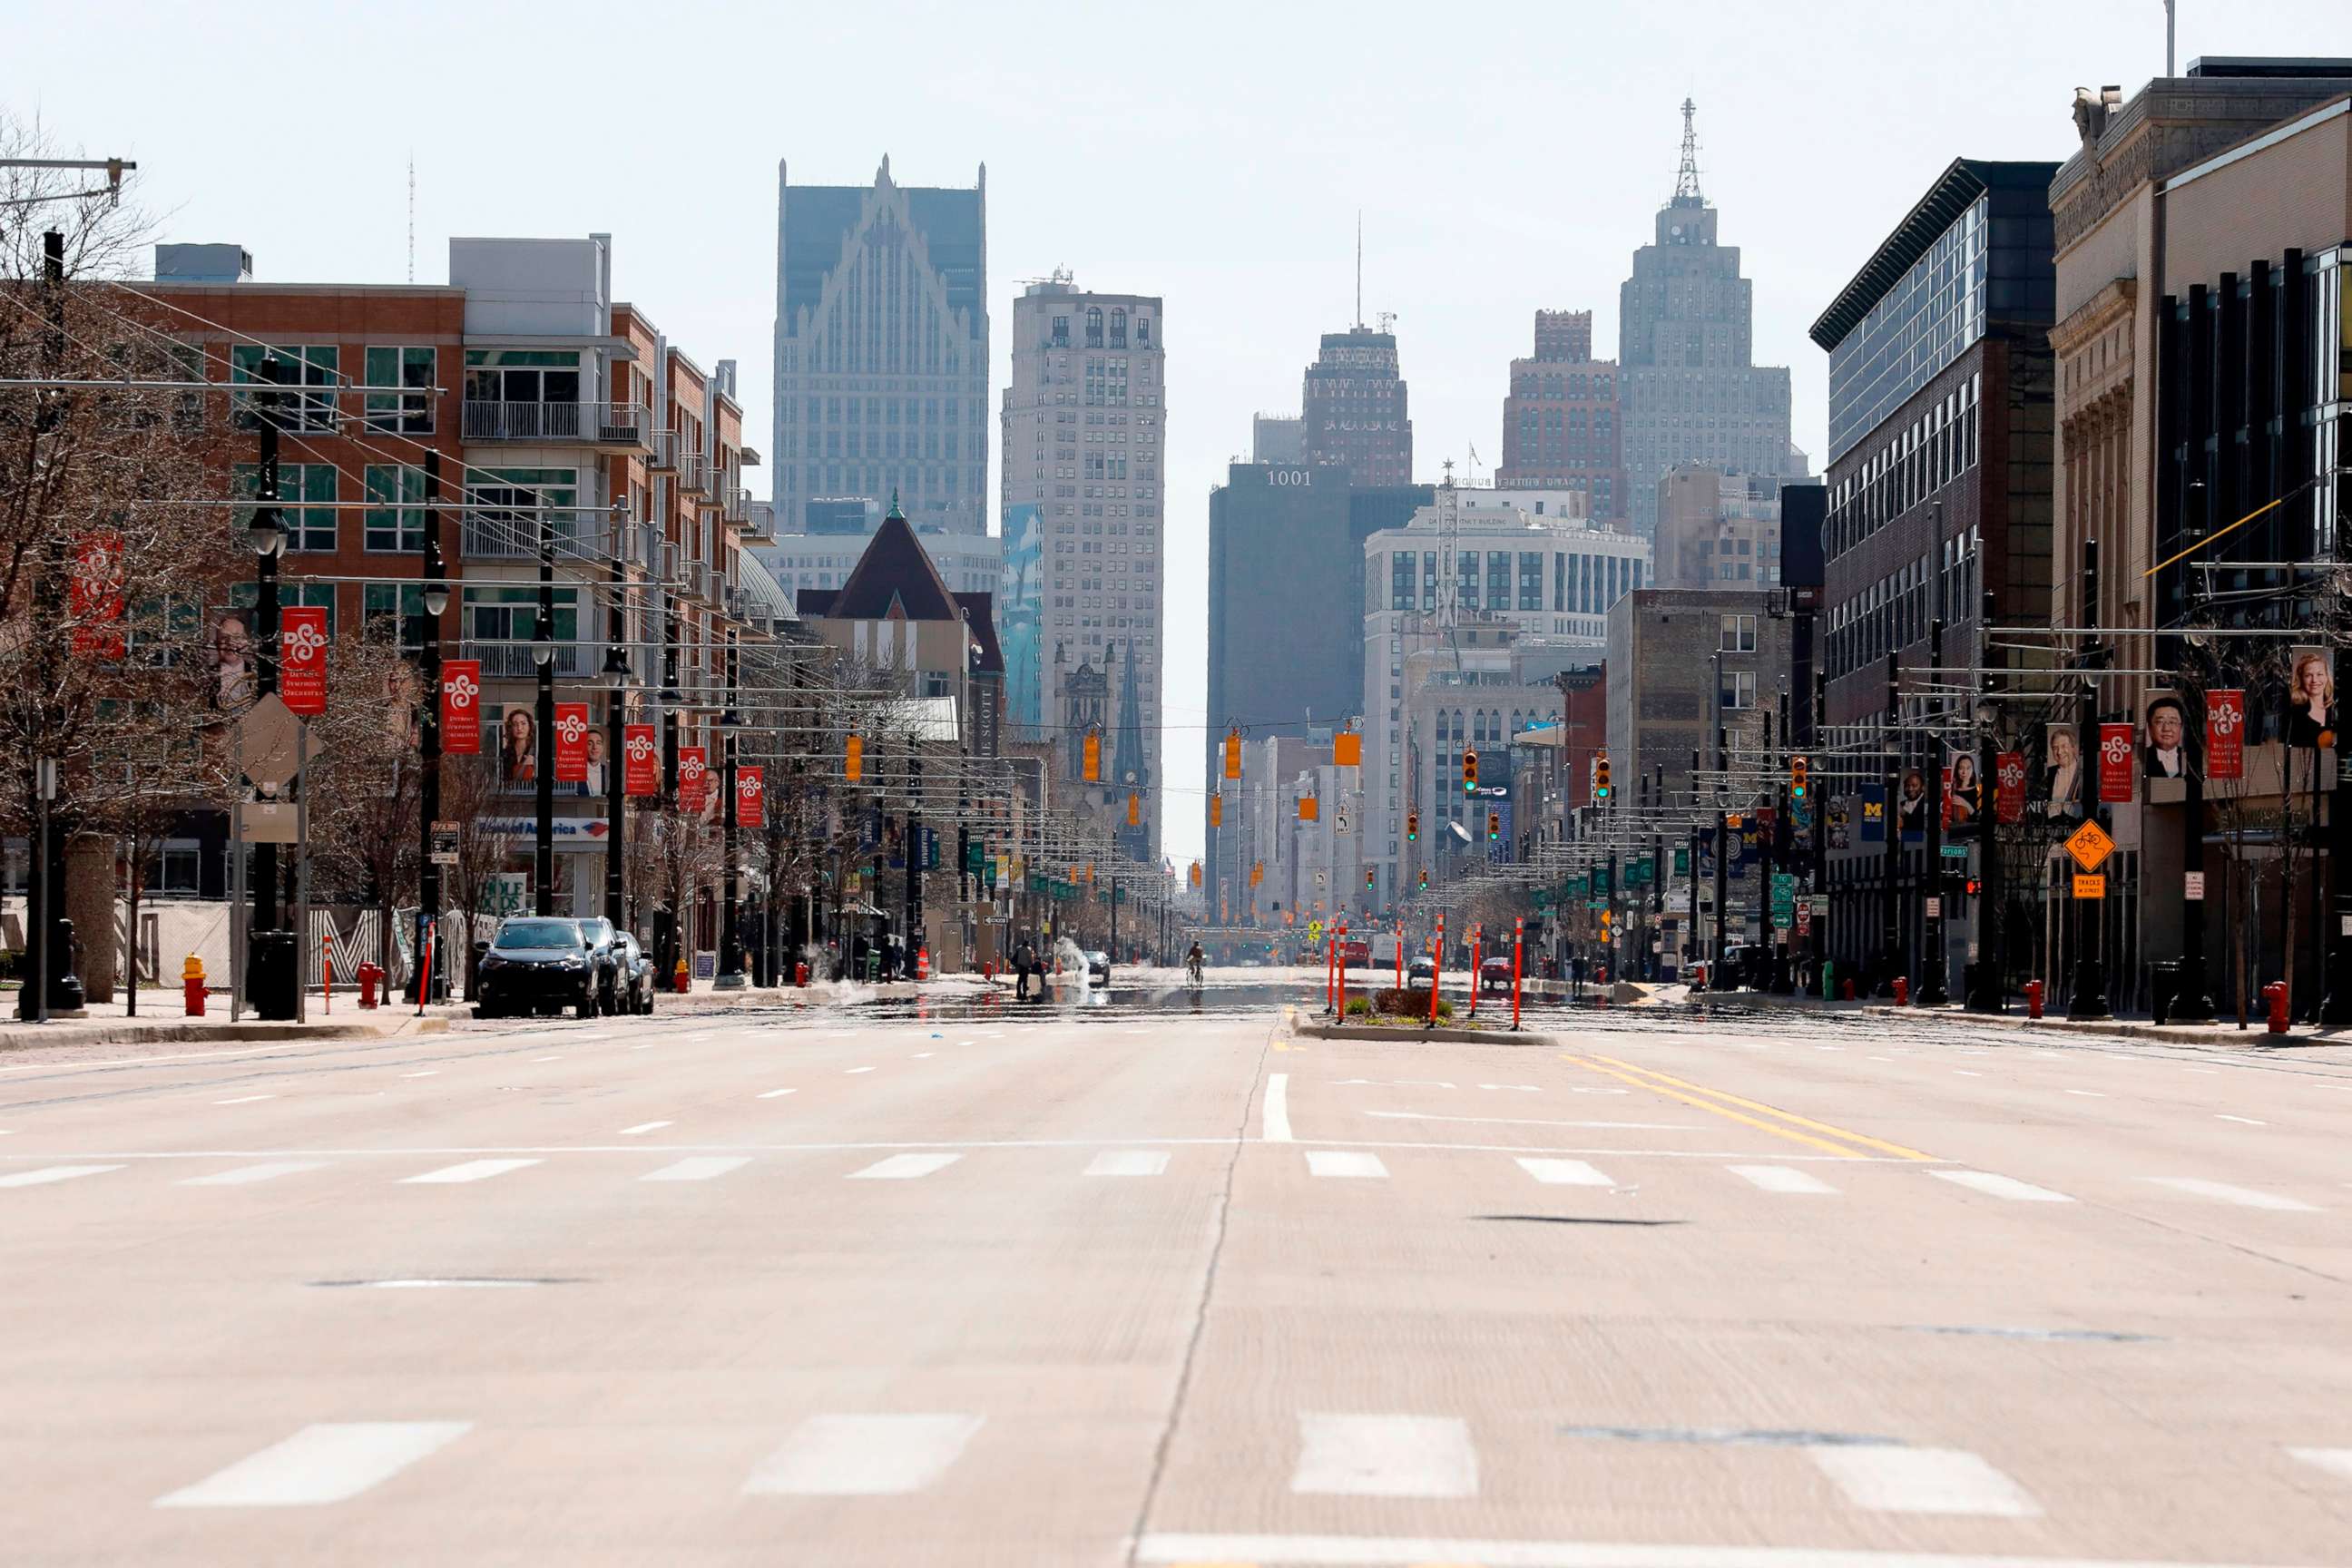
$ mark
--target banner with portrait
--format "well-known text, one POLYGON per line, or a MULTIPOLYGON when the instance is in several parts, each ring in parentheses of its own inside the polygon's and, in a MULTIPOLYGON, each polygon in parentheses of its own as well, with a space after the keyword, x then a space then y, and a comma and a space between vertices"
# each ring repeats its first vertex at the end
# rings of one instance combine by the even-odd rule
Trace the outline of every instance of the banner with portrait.
POLYGON ((1983 790, 1975 752, 1964 750, 1951 751, 1944 773, 1943 823, 1948 835, 1964 838, 1977 835, 1983 805, 1983 790))
POLYGON ((2186 778, 2190 765, 2185 704, 2176 693, 2160 689, 2150 694, 2143 709, 2141 774, 2149 780, 2186 778))
POLYGON ((2072 723, 2052 722, 2045 727, 2041 776, 2032 805, 2035 814, 2056 819, 2074 818, 2081 814, 2083 787, 2083 761, 2077 730, 2072 723))
POLYGON ((2286 740, 2291 746, 2331 750, 2335 744, 2336 702, 2330 658, 2325 649, 2315 647, 2299 647, 2290 650, 2288 688, 2285 696, 2287 713, 2286 740))

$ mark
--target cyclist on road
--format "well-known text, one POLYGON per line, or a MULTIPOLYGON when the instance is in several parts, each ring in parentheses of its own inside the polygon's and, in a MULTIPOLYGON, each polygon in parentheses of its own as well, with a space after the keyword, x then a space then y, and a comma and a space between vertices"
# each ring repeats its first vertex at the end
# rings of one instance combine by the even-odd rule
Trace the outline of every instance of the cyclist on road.
POLYGON ((1192 983, 1197 984, 1202 982, 1204 971, 1204 955, 1200 943, 1196 940, 1192 945, 1187 955, 1186 965, 1189 977, 1192 983))

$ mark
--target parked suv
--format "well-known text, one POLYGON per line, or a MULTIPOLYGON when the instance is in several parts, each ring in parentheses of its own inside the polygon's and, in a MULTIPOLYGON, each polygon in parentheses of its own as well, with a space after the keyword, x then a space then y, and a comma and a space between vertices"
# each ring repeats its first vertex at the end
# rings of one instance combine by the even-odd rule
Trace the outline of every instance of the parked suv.
POLYGON ((479 962, 477 1009, 482 1018, 573 1007, 581 1019, 594 1017, 597 1005, 597 979, 593 950, 576 920, 517 915, 504 920, 479 962))
POLYGON ((655 979, 653 961, 632 932, 623 931, 618 934, 620 973, 616 994, 621 1011, 633 1015, 650 1015, 654 1009, 655 979))
POLYGON ((620 934, 607 919, 600 916, 577 920, 583 939, 591 952, 594 973, 598 1012, 609 1016, 620 1009, 620 994, 624 988, 624 959, 619 943, 620 934))

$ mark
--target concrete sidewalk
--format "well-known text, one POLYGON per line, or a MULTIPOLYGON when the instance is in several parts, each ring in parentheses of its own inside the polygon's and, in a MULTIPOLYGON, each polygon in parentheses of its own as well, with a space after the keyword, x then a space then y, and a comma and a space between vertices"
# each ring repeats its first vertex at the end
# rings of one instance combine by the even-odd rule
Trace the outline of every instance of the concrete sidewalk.
POLYGON ((2035 1021, 2019 1012, 1999 1015, 1971 1014, 1958 1006, 1934 1008, 1897 1007, 1882 1004, 1833 1004, 1830 1005, 1895 1018, 2013 1028, 2028 1032, 2100 1035, 2173 1043, 2254 1047, 2352 1046, 2352 1031, 2296 1023, 2284 1034, 2269 1034, 2261 1016, 2251 1016, 2243 1029, 2234 1020, 2209 1025, 2158 1025, 2151 1020, 2119 1017, 2095 1021, 2047 1016, 2035 1021))
POLYGON ((58 1017, 44 1025, 16 1018, 16 991, 0 993, 5 1015, 0 1017, 0 1052, 30 1047, 132 1042, 207 1042, 227 1044, 259 1041, 351 1038, 435 1032, 447 1028, 451 1017, 471 1015, 464 1005, 435 1004, 420 1017, 413 1005, 396 1003, 373 1009, 361 1009, 356 990, 339 991, 331 1000, 314 991, 309 995, 305 1022, 267 1022, 249 1014, 233 1022, 226 994, 208 994, 205 1016, 188 1017, 179 991, 142 986, 138 1015, 131 1015, 123 999, 89 1005, 81 1017, 58 1017))

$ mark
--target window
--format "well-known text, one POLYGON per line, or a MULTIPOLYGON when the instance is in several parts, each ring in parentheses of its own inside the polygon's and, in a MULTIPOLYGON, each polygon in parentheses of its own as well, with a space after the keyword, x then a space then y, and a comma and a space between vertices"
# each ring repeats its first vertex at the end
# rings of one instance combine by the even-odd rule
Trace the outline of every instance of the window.
POLYGON ((1539 552, 1520 552, 1518 559, 1519 577, 1518 609, 1540 611, 1543 607, 1542 574, 1543 555, 1539 552))
POLYGON ((142 886, 146 895, 194 897, 200 893, 201 846, 194 840, 172 839, 162 844, 145 867, 142 886))
POLYGON ((1749 709, 1755 705, 1756 678, 1752 671, 1725 671, 1719 692, 1720 706, 1727 710, 1749 709))
POLYGON ((1085 347, 1100 348, 1105 346, 1105 321, 1104 313, 1099 307, 1088 309, 1087 318, 1085 347))
POLYGON ((523 404, 551 403, 578 404, 581 389, 580 355, 578 351, 525 350, 469 350, 466 352, 467 374, 465 395, 468 402, 523 404))
POLYGON ((431 346, 368 346, 364 358, 364 383, 371 387, 394 386, 417 389, 400 393, 370 393, 365 395, 366 429, 372 433, 429 434, 434 430, 433 391, 436 381, 436 350, 431 346))
MULTIPOLYGON (((331 464, 281 463, 279 472, 279 494, 286 552, 332 552, 337 548, 337 512, 331 508, 309 509, 299 503, 337 501, 337 468, 331 464)), ((257 465, 237 463, 232 469, 233 489, 241 500, 258 496, 259 472, 257 465)), ((252 511, 240 510, 232 514, 239 532, 251 526, 252 511)))
POLYGON ((370 583, 362 587, 362 634, 370 637, 389 639, 399 651, 409 652, 422 647, 427 627, 423 586, 415 584, 370 583))
POLYGON ((1753 615, 1724 615, 1719 617, 1720 630, 1718 648, 1726 652, 1755 652, 1757 647, 1758 617, 1753 615))
MULTIPOLYGON (((276 345, 232 344, 230 353, 232 384, 257 384, 266 380, 261 367, 266 357, 274 354, 280 361, 278 383, 284 387, 331 388, 339 384, 339 350, 333 345, 276 345)), ((282 399, 276 422, 281 429, 295 431, 330 431, 336 426, 335 398, 330 392, 282 399)), ((236 419, 241 426, 250 427, 255 417, 252 408, 240 405, 236 419)))
MULTIPOLYGON (((280 608, 292 607, 323 608, 327 613, 327 633, 331 639, 335 630, 335 584, 326 584, 281 582, 279 589, 280 608)), ((237 582, 230 584, 228 595, 230 608, 250 613, 257 602, 257 585, 251 582, 237 582)))
POLYGON ((364 467, 363 477, 369 509, 363 512, 363 548, 370 552, 420 552, 424 548, 426 511, 399 503, 421 503, 425 498, 425 476, 421 468, 402 465, 371 465, 364 467))

